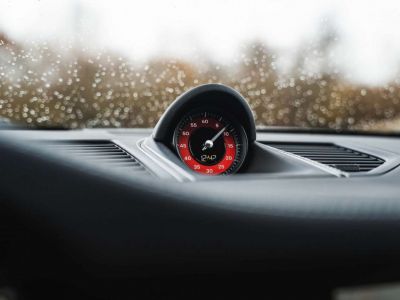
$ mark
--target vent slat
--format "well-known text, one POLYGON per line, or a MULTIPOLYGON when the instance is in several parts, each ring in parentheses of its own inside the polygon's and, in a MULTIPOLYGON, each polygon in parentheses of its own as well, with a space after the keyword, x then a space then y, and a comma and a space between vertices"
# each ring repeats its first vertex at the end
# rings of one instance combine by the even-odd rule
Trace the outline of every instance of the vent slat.
POLYGON ((331 161, 336 162, 343 162, 362 163, 375 162, 377 161, 369 158, 355 158, 357 157, 349 158, 340 158, 326 157, 322 158, 320 157, 318 158, 306 157, 313 160, 317 160, 321 162, 327 162, 331 161))
MULTIPOLYGON (((300 154, 296 152, 291 152, 297 155, 307 155, 308 158, 313 159, 318 159, 323 158, 321 159, 328 157, 327 155, 323 154, 300 154)), ((329 155, 329 158, 334 159, 354 159, 354 156, 350 155, 344 155, 333 154, 329 155)), ((360 159, 367 159, 365 160, 371 159, 367 156, 360 156, 359 160, 360 159)))
MULTIPOLYGON (((378 163, 363 163, 351 162, 351 164, 352 164, 358 165, 363 167, 374 166, 378 166, 382 164, 378 163)), ((342 163, 333 161, 331 162, 326 162, 326 164, 344 165, 349 165, 349 163, 347 162, 340 162, 342 163)))
POLYGON ((132 158, 128 155, 123 153, 103 154, 91 153, 71 153, 72 155, 76 155, 81 157, 97 159, 103 159, 101 158, 109 159, 113 159, 126 158, 130 159, 132 158))
POLYGON ((99 147, 90 147, 84 146, 80 147, 72 146, 73 147, 68 146, 64 147, 60 146, 54 146, 52 145, 48 148, 59 149, 74 151, 79 151, 83 150, 92 151, 111 151, 117 149, 116 147, 105 146, 99 147))
POLYGON ((51 151, 66 155, 92 163, 98 166, 103 166, 109 169, 119 170, 137 175, 150 175, 146 168, 134 157, 116 144, 107 141, 79 140, 77 141, 50 141, 44 142, 45 146, 51 151))
POLYGON ((108 162, 113 163, 124 162, 128 163, 132 162, 132 159, 130 158, 116 157, 118 158, 108 157, 85 157, 85 160, 94 161, 100 161, 105 163, 108 162))
POLYGON ((80 151, 85 152, 83 151, 90 152, 101 152, 114 151, 118 148, 98 147, 100 148, 84 148, 86 147, 79 148, 75 147, 71 148, 53 147, 49 147, 49 149, 51 149, 55 151, 61 150, 63 151, 78 152, 80 151))
POLYGON ((360 152, 355 150, 332 144, 308 143, 264 143, 272 147, 321 163, 346 172, 368 172, 378 167, 384 163, 384 160, 369 154, 360 152))
POLYGON ((104 155, 108 155, 124 153, 124 152, 117 151, 117 149, 112 149, 96 150, 78 149, 74 150, 66 149, 57 149, 55 150, 60 150, 66 152, 75 153, 84 155, 85 154, 89 154, 104 155))
POLYGON ((53 148, 49 147, 49 149, 55 150, 59 150, 71 152, 76 153, 113 153, 115 152, 115 148, 113 149, 107 149, 109 148, 101 149, 69 149, 57 148, 53 148))

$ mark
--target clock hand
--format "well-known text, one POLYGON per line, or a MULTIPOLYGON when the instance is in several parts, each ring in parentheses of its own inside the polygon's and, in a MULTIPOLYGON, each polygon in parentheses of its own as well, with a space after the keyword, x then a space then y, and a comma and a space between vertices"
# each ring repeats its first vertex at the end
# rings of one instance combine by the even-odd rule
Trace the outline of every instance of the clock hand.
POLYGON ((220 130, 211 140, 206 140, 206 141, 203 146, 202 151, 204 151, 208 149, 213 147, 214 143, 225 130, 226 130, 227 126, 226 126, 220 130))
POLYGON ((226 126, 220 130, 211 140, 213 142, 217 141, 215 140, 218 139, 221 134, 226 130, 227 126, 226 126))

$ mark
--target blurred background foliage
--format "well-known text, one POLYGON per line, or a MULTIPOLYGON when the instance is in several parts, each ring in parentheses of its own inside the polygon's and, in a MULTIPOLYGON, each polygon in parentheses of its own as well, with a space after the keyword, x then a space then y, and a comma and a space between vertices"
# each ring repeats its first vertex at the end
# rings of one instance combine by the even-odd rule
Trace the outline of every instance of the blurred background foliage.
POLYGON ((242 48, 241 54, 232 66, 221 65, 209 58, 180 60, 169 57, 159 57, 140 63, 136 63, 121 55, 107 51, 96 53, 69 46, 61 51, 46 43, 26 43, 13 41, 4 34, 0 34, 0 115, 12 121, 32 127, 61 127, 74 128, 97 127, 153 127, 169 104, 180 94, 197 85, 208 83, 223 83, 236 89, 247 99, 253 111, 258 126, 292 126, 310 128, 377 130, 395 130, 400 128, 400 87, 399 82, 395 80, 384 85, 374 87, 352 83, 340 76, 329 64, 329 50, 335 39, 327 35, 316 42, 312 50, 305 48, 298 52, 295 63, 285 72, 279 72, 275 66, 279 55, 265 44, 257 41, 250 42, 242 48))

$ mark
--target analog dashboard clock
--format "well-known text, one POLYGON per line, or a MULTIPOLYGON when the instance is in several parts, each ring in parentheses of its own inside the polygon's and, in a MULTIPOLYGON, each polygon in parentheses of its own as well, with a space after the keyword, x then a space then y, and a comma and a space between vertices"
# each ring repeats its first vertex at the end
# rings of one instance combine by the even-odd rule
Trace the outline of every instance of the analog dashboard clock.
MULTIPOLYGON (((184 93, 173 102, 162 116, 154 129, 152 137, 155 144, 152 149, 173 163, 174 170, 193 181, 193 175, 228 175, 236 173, 243 169, 245 162, 250 161, 253 145, 256 139, 256 132, 253 114, 245 98, 232 88, 219 84, 206 84, 194 88, 184 93)), ((196 180, 201 178, 196 176, 196 180)))
POLYGON ((234 121, 223 113, 219 113, 207 111, 192 112, 182 118, 177 127, 174 134, 174 144, 181 159, 190 169, 201 174, 212 175, 228 174, 235 173, 242 165, 246 156, 247 150, 247 137, 245 132, 241 125, 234 121))

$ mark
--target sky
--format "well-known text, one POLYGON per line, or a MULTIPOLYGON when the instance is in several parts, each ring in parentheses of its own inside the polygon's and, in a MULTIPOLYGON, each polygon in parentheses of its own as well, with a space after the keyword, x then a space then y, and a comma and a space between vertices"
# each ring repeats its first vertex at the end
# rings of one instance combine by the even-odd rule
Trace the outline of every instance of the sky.
POLYGON ((134 60, 144 60, 162 55, 196 61, 197 57, 206 56, 227 65, 231 64, 240 53, 241 46, 253 41, 262 41, 288 60, 302 47, 313 43, 327 26, 331 26, 337 34, 337 40, 329 58, 346 79, 372 85, 380 85, 392 80, 397 74, 400 63, 400 0, 363 1, 349 0, 334 1, 314 0, 293 1, 285 0, 168 0, 112 0, 108 1, 88 0, 0 0, 0 32, 4 32, 13 40, 31 42, 49 41, 62 47, 71 43, 97 51, 110 49, 134 60))

